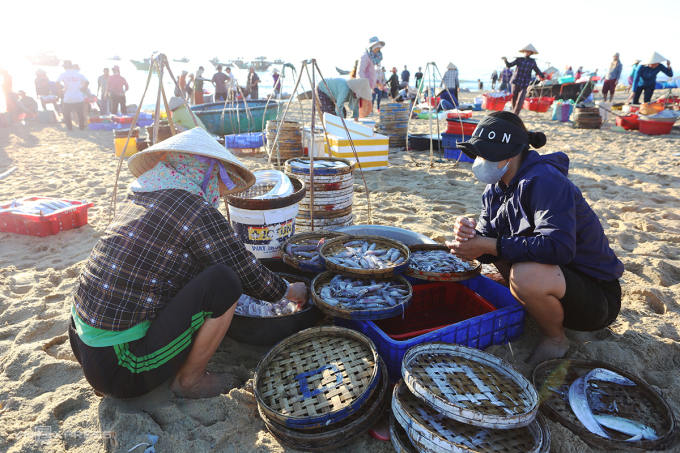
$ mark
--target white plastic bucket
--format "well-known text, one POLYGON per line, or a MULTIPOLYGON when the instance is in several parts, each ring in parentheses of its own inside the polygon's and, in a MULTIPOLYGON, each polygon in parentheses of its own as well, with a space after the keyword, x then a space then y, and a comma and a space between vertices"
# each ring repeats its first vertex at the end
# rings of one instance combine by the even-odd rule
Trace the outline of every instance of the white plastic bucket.
POLYGON ((232 226, 247 249, 253 253, 257 258, 273 258, 280 257, 279 246, 287 239, 295 234, 295 218, 299 212, 298 203, 286 207, 268 210, 248 210, 234 207, 229 205, 229 213, 232 226))

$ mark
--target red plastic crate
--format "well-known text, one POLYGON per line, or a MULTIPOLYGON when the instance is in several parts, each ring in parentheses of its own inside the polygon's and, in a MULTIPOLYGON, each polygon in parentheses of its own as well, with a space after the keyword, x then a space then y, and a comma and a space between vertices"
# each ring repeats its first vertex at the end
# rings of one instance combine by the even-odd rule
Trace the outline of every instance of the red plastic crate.
POLYGON ((472 111, 459 111, 457 112, 451 112, 447 114, 447 118, 453 118, 457 119, 459 118, 464 119, 468 119, 472 117, 472 111))
POLYGON ((478 123, 474 123, 462 121, 455 119, 447 120, 447 128, 446 133, 453 134, 471 136, 476 128, 478 123))
POLYGON ((523 107, 525 109, 541 113, 547 112, 554 100, 554 98, 548 97, 541 98, 528 98, 524 100, 523 107))
POLYGON ((663 135, 670 134, 673 128, 674 122, 668 122, 654 121, 644 120, 639 122, 639 131, 644 134, 651 135, 663 135))
POLYGON ((637 114, 631 114, 623 117, 621 116, 616 116, 616 125, 622 127, 627 130, 639 130, 639 122, 640 124, 639 118, 637 114))
POLYGON ((126 116, 120 115, 122 116, 114 116, 113 119, 116 124, 131 124, 134 118, 134 116, 126 116))
MULTIPOLYGON (((88 223, 87 210, 91 207, 93 207, 93 203, 84 201, 60 200, 71 204, 73 206, 57 210, 50 214, 46 215, 38 215, 18 213, 0 213, 0 232, 4 232, 15 233, 23 235, 45 237, 43 236, 55 235, 61 231, 65 231, 81 227, 88 223)), ((41 197, 30 197, 18 200, 20 202, 25 202, 41 200, 53 200, 53 198, 41 197)), ((12 202, 0 205, 0 208, 8 208, 12 202)))
POLYGON ((482 95, 483 99, 482 104, 482 108, 486 110, 501 111, 504 109, 505 105, 508 101, 512 99, 511 95, 503 97, 492 97, 485 94, 482 95))
POLYGON ((413 286, 413 296, 411 304, 405 311, 404 316, 398 316, 374 322, 386 335, 395 340, 403 340, 411 338, 478 316, 495 311, 495 307, 478 294, 462 285, 443 282, 413 286))

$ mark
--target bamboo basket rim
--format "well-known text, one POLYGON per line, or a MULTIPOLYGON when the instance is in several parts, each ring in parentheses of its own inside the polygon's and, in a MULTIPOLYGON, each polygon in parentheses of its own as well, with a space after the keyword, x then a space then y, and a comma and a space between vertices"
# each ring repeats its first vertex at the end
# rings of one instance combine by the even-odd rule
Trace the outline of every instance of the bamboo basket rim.
POLYGON ((340 238, 329 241, 324 244, 320 250, 321 260, 327 269, 343 276, 363 278, 386 278, 404 272, 410 266, 410 250, 406 245, 396 240, 381 236, 371 235, 350 235, 346 242, 350 242, 360 240, 368 242, 374 242, 377 244, 376 248, 384 249, 395 248, 399 249, 405 260, 402 264, 384 269, 355 269, 333 263, 328 260, 326 254, 331 249, 335 247, 341 242, 340 238), (388 247, 381 246, 389 243, 388 247))
MULTIPOLYGON (((301 262, 307 262, 310 260, 296 258, 290 255, 285 251, 285 247, 289 244, 295 245, 302 239, 324 238, 328 239, 328 235, 332 238, 347 235, 346 233, 330 231, 321 229, 313 232, 304 232, 295 234, 284 241, 280 246, 280 250, 283 261, 287 264, 300 270, 307 271, 312 269, 317 270, 320 272, 325 270, 323 264, 316 266, 309 264, 302 265, 301 262)), ((310 283, 310 290, 311 288, 311 281, 310 283)))
MULTIPOLYGON (((314 161, 325 161, 342 162, 348 167, 346 168, 331 169, 322 167, 318 168, 315 168, 314 176, 339 176, 347 174, 353 174, 356 164, 352 161, 343 158, 327 157, 315 157, 314 161)), ((305 168, 306 172, 300 167, 296 167, 292 165, 291 161, 306 158, 300 158, 290 159, 286 161, 284 167, 286 172, 289 172, 297 175, 310 176, 310 168, 305 168)), ((309 156, 305 159, 309 160, 309 156)))
MULTIPOLYGON (((482 263, 474 259, 473 263, 476 263, 475 267, 467 271, 456 273, 438 273, 418 270, 412 266, 412 261, 409 265, 409 267, 404 273, 404 274, 416 279, 432 281, 449 282, 457 282, 471 279, 481 274, 482 268, 482 263)), ((449 250, 447 246, 439 244, 414 244, 408 246, 412 254, 419 251, 425 251, 440 250, 447 251, 449 250)))
POLYGON ((412 444, 407 432, 396 420, 393 412, 390 416, 390 440, 397 453, 419 453, 420 451, 412 444))

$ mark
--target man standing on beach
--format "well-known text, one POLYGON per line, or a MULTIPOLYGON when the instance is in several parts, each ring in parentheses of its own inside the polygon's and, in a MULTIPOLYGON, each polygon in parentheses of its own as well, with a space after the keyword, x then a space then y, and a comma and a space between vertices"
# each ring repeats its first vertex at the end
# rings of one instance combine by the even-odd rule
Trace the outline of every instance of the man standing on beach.
POLYGON ((259 85, 260 80, 259 76, 255 72, 254 67, 249 67, 249 73, 247 79, 247 86, 250 92, 250 100, 257 100, 259 96, 259 88, 258 83, 259 85))
POLYGON ((78 117, 79 130, 84 130, 85 126, 84 103, 83 89, 87 86, 88 82, 86 78, 76 69, 70 60, 64 60, 64 66, 65 72, 58 77, 57 82, 64 84, 63 115, 63 119, 69 132, 73 130, 71 118, 71 112, 75 112, 78 117))
POLYGON ((129 86, 125 78, 120 75, 120 69, 117 65, 112 68, 114 74, 109 77, 107 90, 111 103, 111 113, 116 115, 118 111, 118 107, 120 104, 120 111, 123 115, 127 114, 126 105, 126 93, 129 89, 129 86))
POLYGON ((231 73, 231 69, 228 65, 225 69, 225 74, 228 78, 228 81, 226 82, 227 86, 227 91, 228 99, 233 99, 235 96, 235 90, 236 92, 235 83, 235 78, 233 74, 231 73))
POLYGON ((230 79, 227 75, 222 72, 223 66, 221 65, 216 66, 217 71, 212 77, 211 81, 215 87, 215 97, 214 101, 217 102, 221 100, 226 101, 227 99, 227 86, 226 82, 230 79))
POLYGON ((524 100, 528 91, 528 87, 532 79, 532 70, 542 79, 546 77, 539 69, 535 60, 530 56, 538 53, 534 46, 530 44, 519 51, 525 54, 525 58, 516 58, 512 63, 508 62, 506 57, 501 57, 505 63, 507 68, 518 66, 510 82, 512 86, 512 106, 514 114, 519 115, 522 109, 524 100))
POLYGON ((610 94, 610 102, 613 101, 616 86, 621 75, 622 69, 622 65, 619 60, 619 54, 618 52, 613 55, 613 60, 610 64, 606 73, 602 93, 603 91, 603 100, 606 101, 608 91, 610 94))
POLYGON ((410 73, 407 69, 407 67, 408 66, 404 65, 404 69, 401 74, 402 85, 406 86, 407 87, 409 83, 410 79, 410 73))
POLYGON ((104 115, 108 114, 108 98, 107 94, 108 84, 108 80, 110 76, 109 72, 109 68, 103 68, 103 74, 98 78, 98 82, 97 95, 100 100, 99 104, 100 108, 100 114, 104 115))
POLYGON ((394 101, 398 95, 399 83, 397 75, 397 68, 393 67, 391 71, 393 73, 387 81, 386 85, 389 85, 390 89, 390 96, 394 101))
POLYGON ((418 71, 415 75, 416 84, 416 88, 419 88, 423 78, 422 68, 420 67, 419 66, 418 71))
POLYGON ((499 91, 511 92, 510 83, 510 81, 513 75, 513 71, 512 70, 508 68, 504 68, 501 72, 500 77, 500 86, 499 91))

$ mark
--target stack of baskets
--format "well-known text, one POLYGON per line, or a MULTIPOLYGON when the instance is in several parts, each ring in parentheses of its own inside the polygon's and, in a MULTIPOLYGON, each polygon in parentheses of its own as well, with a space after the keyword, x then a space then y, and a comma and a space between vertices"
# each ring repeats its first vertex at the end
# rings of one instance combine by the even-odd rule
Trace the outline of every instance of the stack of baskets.
POLYGON ((279 158, 283 161, 295 157, 299 157, 303 156, 301 123, 293 121, 268 121, 266 127, 266 135, 268 151, 273 155, 273 159, 279 158), (277 131, 280 126, 279 139, 275 144, 277 131))
POLYGON ((538 413, 538 395, 531 383, 509 365, 493 355, 467 347, 443 343, 424 343, 410 349, 402 359, 402 380, 394 387, 392 403, 391 439, 397 451, 449 452, 454 451, 515 451, 538 453, 549 451, 550 443, 550 431, 545 421, 538 413))
POLYGON ((278 343, 259 362, 254 380, 254 390, 259 412, 268 430, 281 444, 297 450, 308 451, 323 451, 338 447, 352 441, 362 435, 379 419, 389 404, 390 387, 387 372, 372 342, 362 334, 348 329, 326 326, 307 329, 278 343))
POLYGON ((598 107, 580 107, 576 106, 572 117, 574 128, 589 129, 600 129, 602 124, 602 119, 598 107))
POLYGON ((312 230, 312 221, 311 216, 312 210, 314 215, 314 229, 332 230, 353 225, 353 216, 352 211, 354 175, 355 163, 344 159, 330 158, 314 158, 314 206, 311 205, 311 179, 310 160, 306 159, 291 159, 285 162, 285 173, 297 177, 305 182, 307 189, 305 196, 300 202, 298 214, 296 220, 296 232, 306 232, 312 230))
POLYGON ((406 143, 407 126, 410 113, 410 103, 390 103, 381 105, 380 114, 380 120, 376 127, 376 131, 381 134, 389 137, 389 143, 390 147, 404 147, 406 143))

